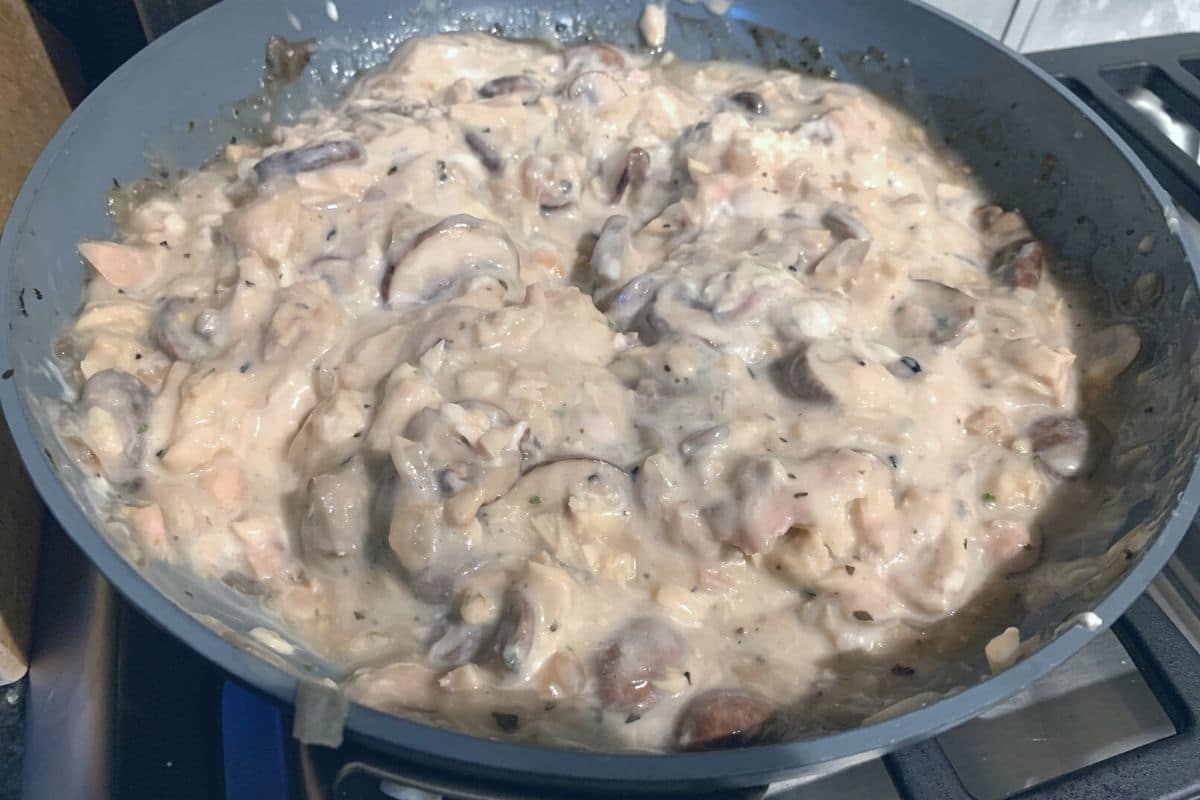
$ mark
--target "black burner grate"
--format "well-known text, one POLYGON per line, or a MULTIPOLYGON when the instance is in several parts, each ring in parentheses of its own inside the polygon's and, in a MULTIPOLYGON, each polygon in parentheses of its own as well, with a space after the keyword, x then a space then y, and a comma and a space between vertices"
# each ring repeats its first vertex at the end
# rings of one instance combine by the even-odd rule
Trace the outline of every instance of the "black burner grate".
POLYGON ((1135 90, 1142 89, 1158 97, 1171 115, 1200 130, 1200 34, 1188 33, 1036 53, 1030 56, 1035 63, 1056 77, 1100 116, 1128 143, 1180 206, 1200 219, 1200 167, 1195 152, 1187 152, 1173 142, 1144 113, 1133 106, 1126 97, 1135 90))

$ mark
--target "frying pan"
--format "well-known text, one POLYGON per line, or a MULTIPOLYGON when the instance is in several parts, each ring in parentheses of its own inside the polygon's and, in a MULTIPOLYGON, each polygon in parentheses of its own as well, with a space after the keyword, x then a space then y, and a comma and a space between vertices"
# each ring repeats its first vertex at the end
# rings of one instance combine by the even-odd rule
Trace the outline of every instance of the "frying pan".
MULTIPOLYGON (((824 72, 870 87, 907 109, 962 155, 998 203, 1022 209, 1035 232, 1060 254, 1063 278, 1087 280, 1108 298, 1113 316, 1137 326, 1144 342, 1137 360, 1114 389, 1113 401, 1123 411, 1111 426, 1111 453, 1093 478, 1100 491, 1094 508, 1080 509, 1076 525, 1046 534, 1045 567, 1060 569, 1061 588, 1016 621, 1024 638, 1040 638, 1041 646, 1011 668, 890 720, 796 741, 700 754, 613 754, 570 751, 475 738, 351 705, 343 723, 346 737, 416 765, 496 781, 581 792, 665 794, 755 785, 803 774, 824 763, 871 757, 946 730, 1024 688, 1082 647, 1098 630, 1069 623, 1073 616, 1092 609, 1106 626, 1120 616, 1170 557, 1196 511, 1200 411, 1192 356, 1200 347, 1200 314, 1195 251, 1179 236, 1176 210, 1146 170, 1101 121, 1031 63, 926 6, 892 0, 743 0, 718 16, 699 5, 673 3, 667 46, 687 58, 734 58, 824 72), (1101 558, 1111 548, 1125 558, 1101 558)), ((0 382, 0 400, 28 470, 56 519, 116 587, 149 617, 231 674, 287 703, 332 668, 301 647, 283 656, 248 634, 264 620, 235 592, 153 564, 135 569, 118 544, 94 525, 98 503, 51 433, 51 402, 64 392, 48 357, 60 328, 78 308, 84 274, 73 245, 111 232, 104 199, 114 180, 127 184, 152 172, 197 167, 228 139, 333 98, 357 69, 379 62, 404 37, 449 29, 491 30, 513 36, 595 37, 634 47, 640 4, 631 0, 540 0, 535 11, 479 0, 358 0, 331 7, 315 0, 225 0, 147 47, 88 97, 48 145, 18 197, 0 242, 4 298, 0 311, 0 354, 7 378, 0 382), (261 85, 263 44, 271 34, 317 38, 321 48, 299 82, 264 92, 261 85)))

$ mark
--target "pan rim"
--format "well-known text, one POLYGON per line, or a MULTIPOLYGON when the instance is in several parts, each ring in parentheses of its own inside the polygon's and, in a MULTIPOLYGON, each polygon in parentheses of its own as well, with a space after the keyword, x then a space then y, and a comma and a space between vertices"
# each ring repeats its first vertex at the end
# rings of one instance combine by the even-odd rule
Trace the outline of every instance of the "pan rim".
MULTIPOLYGON (((758 784, 833 761, 877 755, 941 733, 985 711, 1054 669, 1125 612, 1169 559, 1195 517, 1200 486, 1200 454, 1194 452, 1191 473, 1168 519, 1136 565, 1111 587, 1094 609, 1104 622, 1096 631, 1073 626, 1009 669, 930 704, 882 722, 802 740, 732 750, 701 753, 635 753, 569 750, 481 738, 351 704, 345 725, 348 733, 409 757, 437 760, 468 771, 550 781, 565 785, 580 781, 685 787, 700 782, 714 788, 758 784)), ((159 591, 121 555, 72 500, 33 436, 30 410, 15 381, 0 382, 0 401, 21 457, 41 497, 57 499, 47 505, 61 527, 133 605, 209 661, 290 706, 300 679, 226 640, 159 591)), ((140 69, 155 54, 204 25, 235 18, 240 0, 226 0, 196 15, 150 45, 113 73, 66 121, 39 157, 15 200, 0 241, 0 272, 12 280, 17 243, 44 180, 62 151, 79 132, 90 102, 118 89, 125 74, 140 69)), ((1130 163, 1157 205, 1153 212, 1179 218, 1174 203, 1124 141, 1097 115, 1036 64, 919 0, 906 0, 915 9, 956 27, 980 48, 990 48, 1015 61, 1076 109, 1130 163)), ((1198 245, 1176 234, 1196 286, 1200 284, 1198 245)), ((0 304, 0 352, 10 353, 12 344, 9 304, 0 304)))

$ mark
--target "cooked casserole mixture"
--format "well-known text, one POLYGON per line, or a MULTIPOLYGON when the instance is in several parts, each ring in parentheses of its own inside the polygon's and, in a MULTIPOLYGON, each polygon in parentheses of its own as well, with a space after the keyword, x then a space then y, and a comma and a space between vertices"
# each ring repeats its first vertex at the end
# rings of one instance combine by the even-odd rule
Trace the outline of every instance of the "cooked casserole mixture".
POLYGON ((722 62, 692 63, 595 44, 564 49, 467 33, 412 40, 331 110, 317 111, 264 146, 233 142, 210 164, 135 205, 121 220, 115 241, 79 244, 95 275, 58 354, 77 395, 58 420, 62 437, 81 465, 111 490, 111 522, 149 560, 166 560, 259 599, 287 637, 346 666, 345 687, 361 703, 484 735, 595 748, 698 749, 762 741, 782 715, 798 719, 849 678, 861 693, 923 677, 910 653, 994 582, 1035 564, 1043 535, 1035 519, 1059 485, 1087 472, 1089 429, 1080 419, 1074 319, 1020 216, 988 205, 968 173, 929 141, 916 123, 865 90, 813 77, 722 62))

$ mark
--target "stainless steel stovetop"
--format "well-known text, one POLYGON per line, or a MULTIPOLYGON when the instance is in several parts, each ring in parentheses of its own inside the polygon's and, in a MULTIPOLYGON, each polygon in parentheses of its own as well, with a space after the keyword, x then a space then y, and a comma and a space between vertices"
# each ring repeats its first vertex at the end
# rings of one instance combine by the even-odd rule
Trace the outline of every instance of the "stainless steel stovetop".
MULTIPOLYGON (((271 796, 279 787, 259 776, 248 784, 221 768, 220 731, 198 721, 223 701, 220 676, 127 607, 57 527, 50 525, 45 538, 35 627, 36 647, 28 687, 23 796, 32 800, 67 800, 107 796, 191 798, 225 796, 230 800, 271 796), (200 696, 184 691, 156 701, 139 701, 153 689, 156 679, 192 685, 200 696), (143 745, 136 754, 121 744, 132 728, 140 733, 143 745)), ((977 800, 992 800, 1174 733, 1175 728, 1115 634, 1106 631, 1060 668, 1004 704, 938 738, 964 785, 977 800)), ((934 0, 936 4, 1018 49, 1038 50, 1200 28, 1200 0, 934 0)), ((1193 527, 1183 545, 1148 593, 1200 650, 1200 528, 1193 527)), ((812 800, 846 797, 899 798, 883 762, 875 759, 839 771, 770 787, 767 797, 812 800)), ((321 756, 288 741, 285 760, 294 798, 330 797, 320 769, 321 756)), ((138 1, 142 22, 151 38, 207 5, 211 0, 138 1)), ((1199 138, 1195 128, 1165 118, 1160 101, 1144 92, 1133 92, 1129 100, 1171 128, 1172 136, 1196 158, 1199 138)), ((432 795, 382 782, 375 796, 424 800, 432 795)), ((1200 225, 1189 219, 1191 233, 1200 239, 1200 225)))

